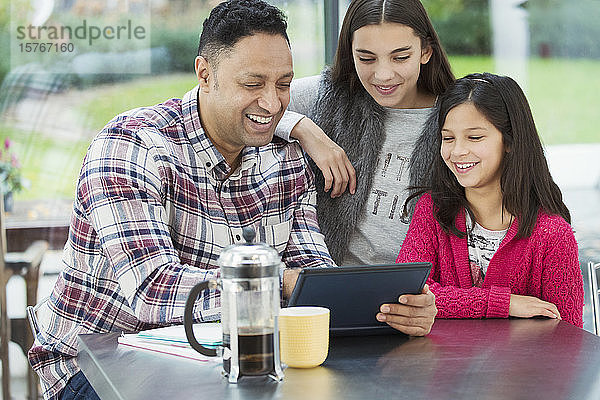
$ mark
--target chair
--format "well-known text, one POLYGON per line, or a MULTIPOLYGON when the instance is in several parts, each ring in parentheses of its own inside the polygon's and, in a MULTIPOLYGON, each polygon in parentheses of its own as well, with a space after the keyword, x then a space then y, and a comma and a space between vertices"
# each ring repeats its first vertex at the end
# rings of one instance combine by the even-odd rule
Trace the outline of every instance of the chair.
MULTIPOLYGON (((24 252, 7 252, 4 257, 6 270, 11 271, 13 275, 17 275, 24 278, 26 287, 26 302, 27 306, 32 306, 36 304, 41 262, 49 246, 48 242, 44 240, 39 240, 33 242, 24 252)), ((24 319, 12 320, 11 327, 11 339, 19 344, 26 355, 34 340, 34 334, 27 328, 24 319)), ((27 373, 28 383, 28 395, 29 399, 33 400, 38 398, 38 379, 37 375, 30 366, 27 373)))
MULTIPOLYGON (((11 276, 18 275, 25 279, 27 304, 32 305, 37 303, 37 292, 39 273, 39 267, 44 254, 48 247, 48 241, 37 241, 33 243, 23 252, 16 252, 6 253, 6 237, 4 221, 4 211, 1 194, 0 196, 0 322, 0 355, 2 366, 2 389, 3 399, 10 399, 10 373, 8 345, 12 335, 11 322, 7 313, 7 304, 6 285, 11 276)), ((28 394, 30 399, 38 399, 37 374, 29 367, 28 372, 28 394)), ((33 336, 26 328, 20 335, 23 339, 20 344, 24 351, 33 343, 33 336)))
POLYGON ((594 332, 596 335, 600 335, 600 308, 599 293, 597 277, 597 271, 600 267, 600 263, 595 263, 590 261, 588 264, 589 286, 590 292, 590 304, 592 309, 592 313, 594 318, 594 332))

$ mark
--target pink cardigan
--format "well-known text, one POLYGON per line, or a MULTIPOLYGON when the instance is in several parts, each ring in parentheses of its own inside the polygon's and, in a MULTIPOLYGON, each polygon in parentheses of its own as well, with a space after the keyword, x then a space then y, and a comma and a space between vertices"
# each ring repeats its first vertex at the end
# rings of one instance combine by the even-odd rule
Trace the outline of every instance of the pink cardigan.
MULTIPOLYGON (((434 216, 432 198, 428 193, 419 199, 406 237, 396 262, 432 262, 432 270, 427 282, 435 295, 439 318, 507 318, 509 314, 510 294, 534 296, 556 305, 563 320, 579 327, 583 326, 582 316, 584 299, 583 282, 578 256, 578 247, 571 227, 561 216, 549 215, 540 210, 534 230, 530 237, 517 239, 518 219, 511 225, 505 238, 490 262, 482 287, 473 287, 468 258, 467 240, 444 232, 434 216)), ((465 233, 465 212, 461 211, 456 218, 456 227, 465 233)))

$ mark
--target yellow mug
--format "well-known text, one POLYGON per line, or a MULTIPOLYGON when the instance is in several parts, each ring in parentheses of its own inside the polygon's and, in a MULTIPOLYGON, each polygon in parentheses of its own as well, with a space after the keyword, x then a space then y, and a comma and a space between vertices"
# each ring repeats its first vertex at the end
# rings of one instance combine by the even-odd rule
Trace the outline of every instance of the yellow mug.
POLYGON ((324 362, 328 354, 329 340, 329 327, 330 313, 329 309, 322 307, 297 306, 280 309, 279 317, 280 347, 281 361, 290 367, 301 368, 310 368, 319 366, 324 362))

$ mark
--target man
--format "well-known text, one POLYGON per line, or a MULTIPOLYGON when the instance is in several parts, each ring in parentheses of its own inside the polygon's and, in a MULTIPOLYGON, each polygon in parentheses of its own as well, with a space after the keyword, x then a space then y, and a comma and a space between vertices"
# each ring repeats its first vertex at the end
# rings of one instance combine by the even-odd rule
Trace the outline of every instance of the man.
MULTIPOLYGON (((204 23, 195 67, 199 85, 181 99, 172 99, 155 106, 132 110, 115 117, 93 141, 85 158, 78 184, 69 237, 63 256, 64 267, 51 296, 43 330, 29 354, 31 364, 40 376, 45 399, 98 399, 97 395, 77 365, 77 334, 117 331, 133 332, 181 322, 187 295, 195 283, 218 276, 217 257, 226 245, 243 241, 241 228, 253 225, 260 239, 276 248, 288 268, 334 266, 317 225, 315 208, 316 198, 312 174, 298 145, 273 138, 273 132, 289 102, 289 88, 293 73, 285 19, 279 10, 260 0, 231 0, 217 6, 204 23)), ((410 295, 404 325, 432 327, 433 317, 423 317, 422 309, 431 311, 432 297, 410 295)), ((206 292, 198 299, 195 317, 198 321, 218 320, 220 303, 216 292, 206 292)), ((284 293, 293 287, 295 273, 284 279, 284 293)), ((392 310, 389 315, 406 313, 392 310)))
MULTIPOLYGON (((180 99, 172 99, 156 106, 131 110, 114 118, 92 142, 84 161, 77 188, 69 237, 63 256, 64 267, 51 296, 44 330, 29 353, 30 362, 41 378, 45 399, 98 398, 77 365, 77 334, 117 331, 133 332, 181 322, 187 295, 195 283, 218 276, 217 257, 226 245, 242 241, 242 227, 253 226, 259 239, 277 248, 287 267, 333 266, 316 221, 314 183, 300 147, 273 137, 274 130, 289 102, 289 87, 293 76, 292 61, 284 16, 278 9, 259 0, 233 0, 216 6, 204 24, 195 65, 199 85, 180 99)), ((218 320, 220 303, 216 291, 206 292, 198 299, 195 317, 198 321, 218 320)))

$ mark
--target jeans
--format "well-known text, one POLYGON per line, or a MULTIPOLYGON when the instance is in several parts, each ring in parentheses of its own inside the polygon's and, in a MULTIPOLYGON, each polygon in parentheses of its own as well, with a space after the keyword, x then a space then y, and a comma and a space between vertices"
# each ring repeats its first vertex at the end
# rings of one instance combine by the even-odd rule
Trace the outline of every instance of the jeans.
POLYGON ((83 373, 84 372, 80 371, 72 377, 67 384, 67 385, 63 390, 61 396, 60 395, 61 400, 100 400, 100 399, 83 373))

